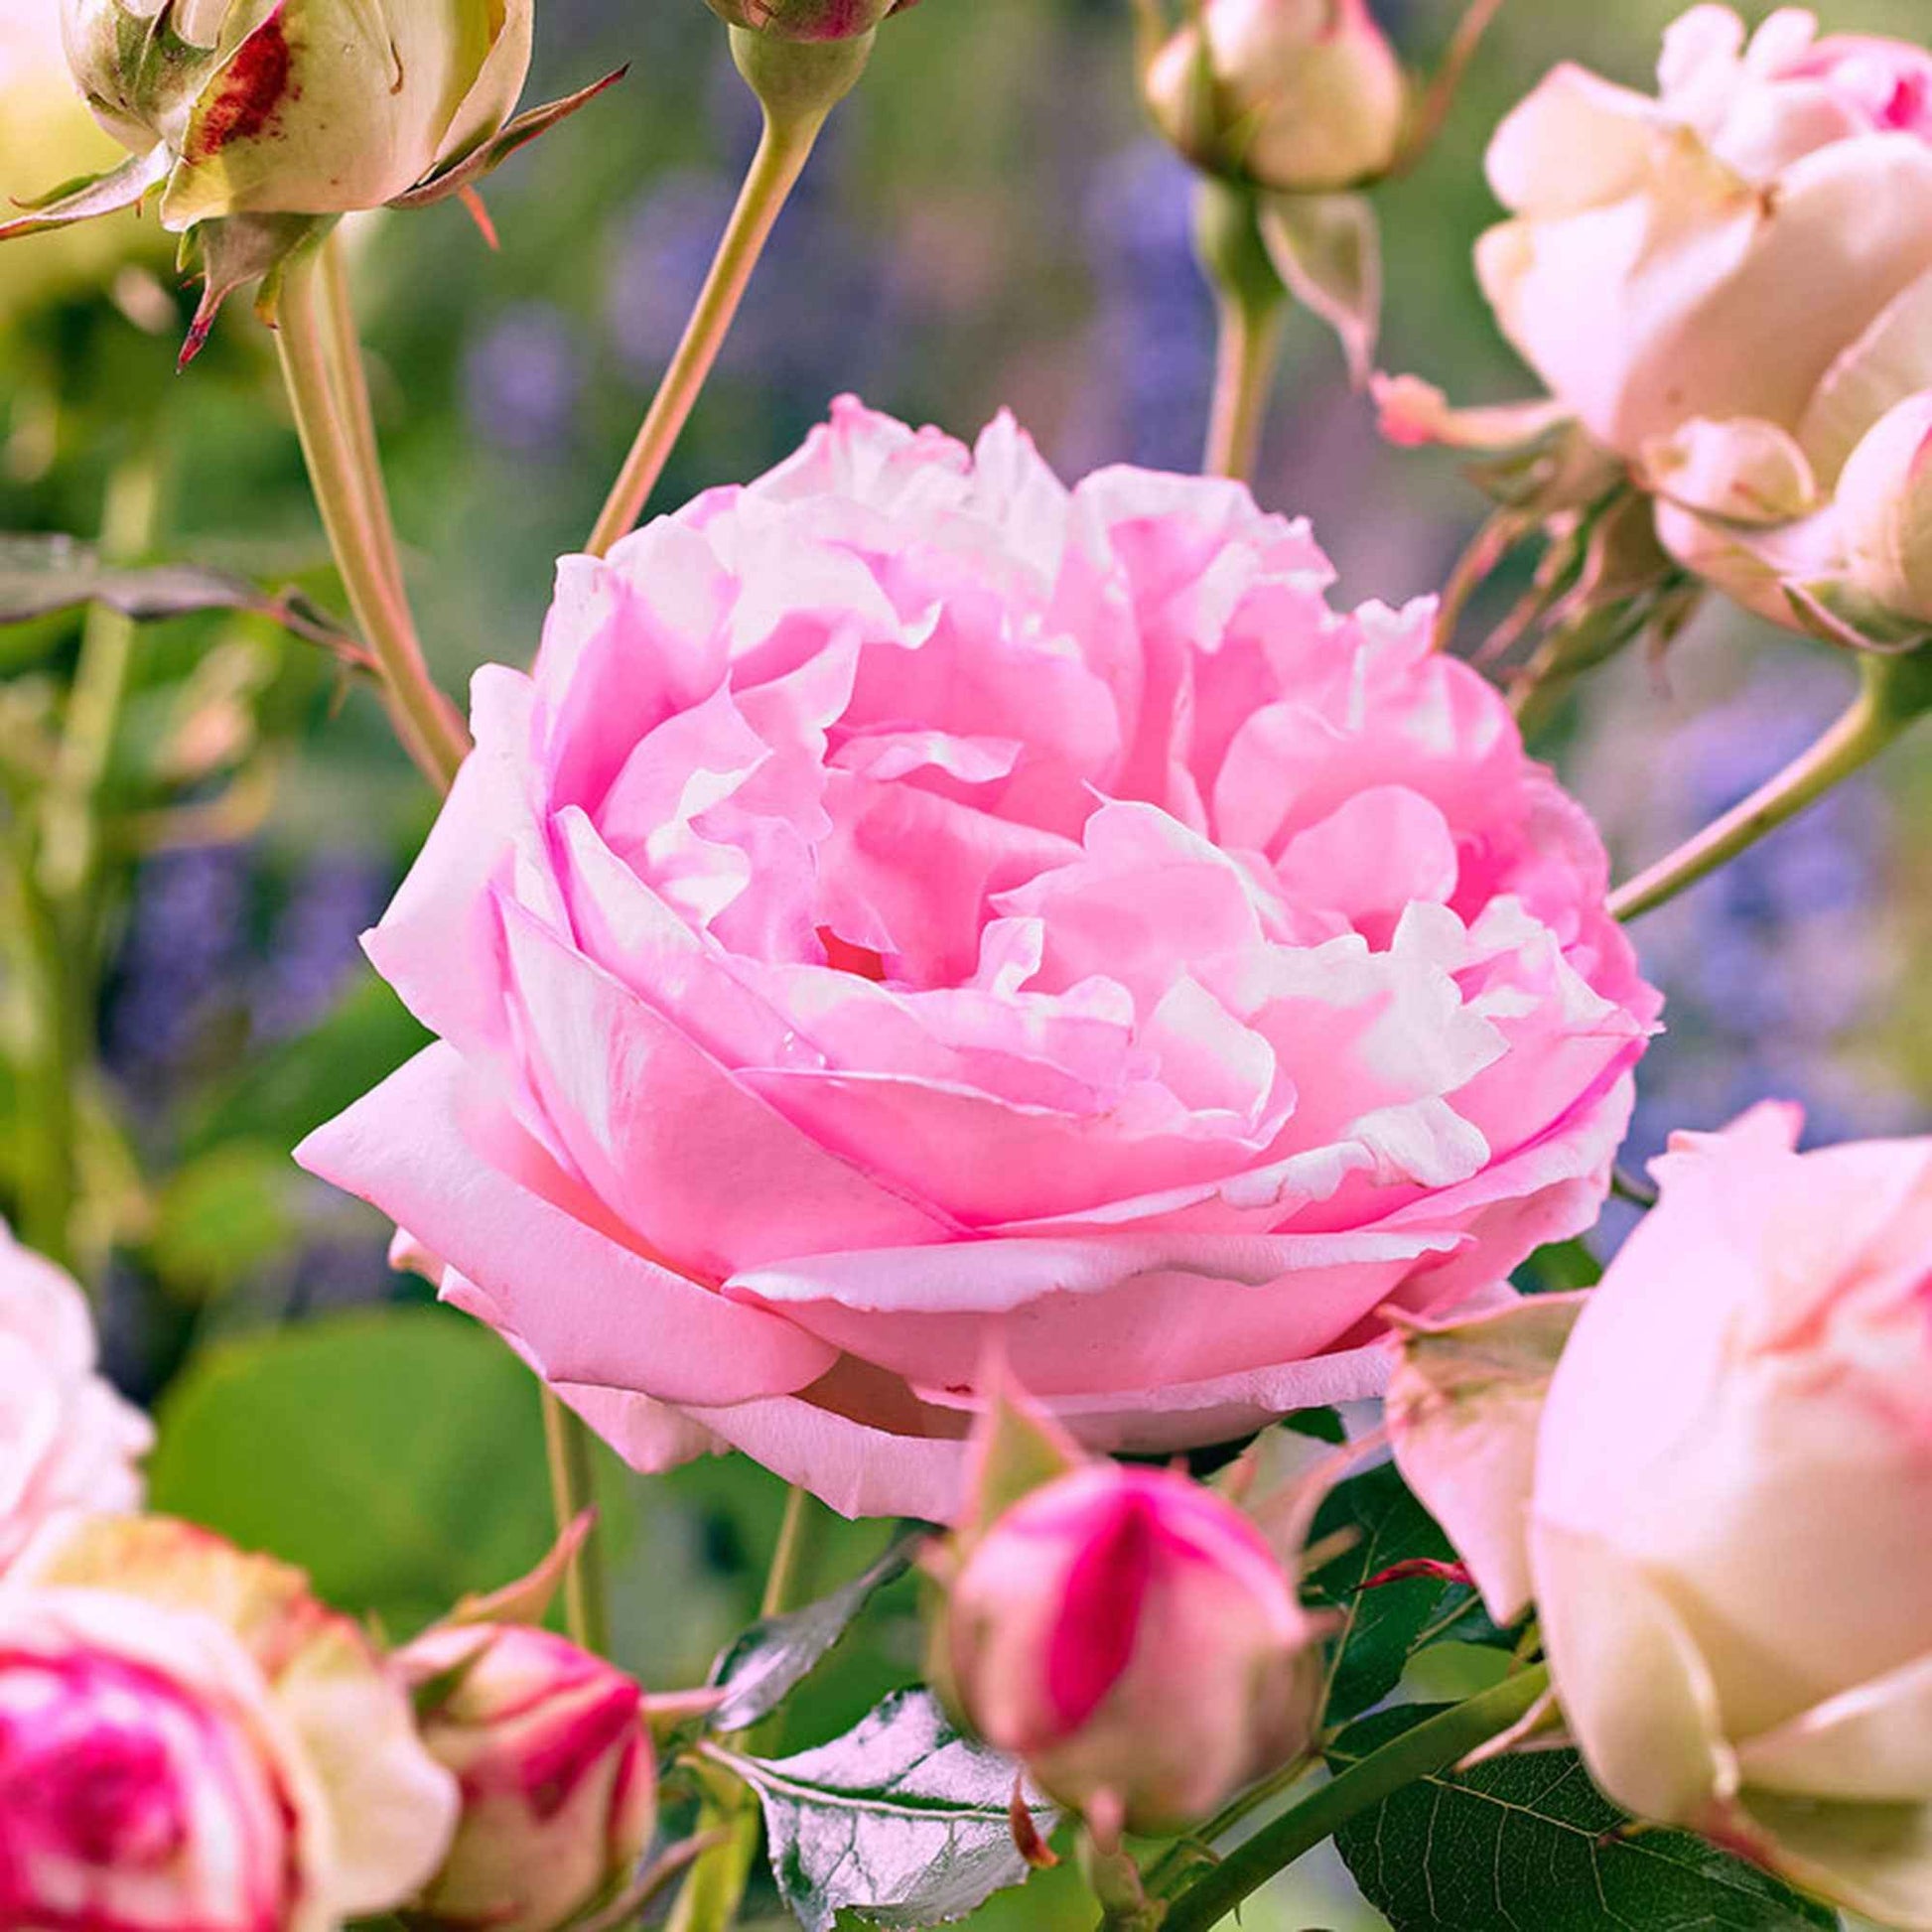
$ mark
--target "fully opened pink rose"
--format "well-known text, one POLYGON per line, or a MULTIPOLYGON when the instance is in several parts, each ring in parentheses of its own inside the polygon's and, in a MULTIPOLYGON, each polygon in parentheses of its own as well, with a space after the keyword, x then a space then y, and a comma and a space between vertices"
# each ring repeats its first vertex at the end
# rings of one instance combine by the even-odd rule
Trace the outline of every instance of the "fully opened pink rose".
POLYGON ((78 1509, 112 1511, 138 1507, 143 1487, 137 1464, 153 1441, 151 1424, 96 1373, 96 1348, 87 1304, 78 1286, 57 1266, 19 1244, 0 1223, 0 1572, 4 1570, 40 1523, 59 1511, 78 1509))
POLYGON ((475 685, 477 751, 369 953, 440 1041, 304 1146, 305 1165, 381 1205, 440 1266, 445 1295, 501 1329, 614 1445, 645 1466, 726 1442, 851 1512, 952 1515, 981 1367, 997 1345, 1043 1403, 1093 1445, 1150 1451, 1226 1439, 1294 1408, 1373 1391, 1385 1375, 1378 1309, 1445 1306, 1594 1217, 1656 1003, 1604 908, 1605 859, 1588 820, 1523 750, 1504 704, 1471 670, 1430 652, 1431 610, 1331 612, 1328 568, 1305 526, 1261 513, 1241 486, 1114 469, 1068 492, 1004 417, 972 451, 844 403, 797 457, 749 488, 715 490, 596 560, 567 559, 535 673, 485 668, 475 685))

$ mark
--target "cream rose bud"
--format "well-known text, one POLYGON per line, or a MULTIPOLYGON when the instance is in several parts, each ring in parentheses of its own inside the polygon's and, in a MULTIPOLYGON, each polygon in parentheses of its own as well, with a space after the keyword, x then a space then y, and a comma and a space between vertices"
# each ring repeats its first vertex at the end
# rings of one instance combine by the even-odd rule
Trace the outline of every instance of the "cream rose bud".
POLYGON ((1480 280, 1506 334, 1551 389, 1601 443, 1631 458, 1695 418, 1754 417, 1795 432, 1828 369, 1905 289, 1932 266, 1932 57, 1917 47, 1875 39, 1816 38, 1813 16, 1791 7, 1772 14, 1746 46, 1743 24, 1726 6, 1696 6, 1667 33, 1656 98, 1615 85, 1575 66, 1560 66, 1501 125, 1487 157, 1493 189, 1516 217, 1482 237, 1477 257, 1480 280))
POLYGON ((4 1570, 39 1523, 59 1510, 125 1510, 138 1506, 143 1491, 137 1464, 152 1443, 152 1426, 95 1372, 95 1343, 87 1306, 77 1286, 62 1270, 18 1244, 0 1223, 0 1573, 4 1570))
POLYGON ((1197 22, 1191 19, 1160 50, 1144 76, 1145 95, 1161 129, 1182 152, 1211 171, 1237 173, 1275 190, 1303 192, 1334 190, 1387 173, 1397 156, 1409 111, 1409 85, 1397 56, 1363 0, 1205 0, 1197 22))
POLYGON ((943 1672, 968 1722, 991 1745, 1019 1756, 1047 1795, 1098 1820, 1110 1816, 1137 1833, 1181 1831, 1306 1745, 1314 1719, 1319 1663, 1316 1623, 1300 1606, 1295 1586, 1256 1528, 1233 1505, 1177 1473, 1094 1461, 1025 1495, 974 1542, 949 1589, 941 1635, 943 1672))
POLYGON ((172 1520, 99 1516, 63 1518, 40 1533, 0 1584, 0 1926, 93 1932, 321 1932, 397 1907, 438 1864, 455 1821, 455 1784, 417 1742, 404 1690, 353 1622, 319 1605, 298 1573, 172 1520))
POLYGON ((1932 390, 1895 404, 1857 446, 1840 479, 1836 500, 1846 579, 1853 592, 1894 617, 1932 626, 1932 390))
POLYGON ((622 1882, 647 1847, 654 1829, 656 1798, 653 1751, 638 1686, 615 1668, 549 1632, 519 1625, 450 1626, 430 1631, 402 1652, 399 1661, 424 1701, 422 1735, 431 1752, 458 1779, 463 1803, 462 1820, 445 1866, 415 1902, 412 1916, 425 1925, 492 1932, 552 1932, 622 1882))
POLYGON ((163 225, 178 231, 207 219, 243 214, 329 215, 383 206, 472 154, 504 128, 522 88, 530 57, 532 0, 198 0, 182 6, 155 0, 63 0, 66 43, 73 75, 104 126, 135 154, 156 153, 163 225))
POLYGON ((1656 1169, 1663 1196, 1589 1298, 1552 1382, 1539 1433, 1530 1526, 1532 1574, 1556 1689, 1593 1774, 1608 1794, 1640 1817, 1701 1830, 1829 1898, 1906 1932, 1932 1928, 1932 1140, 1863 1143, 1796 1155, 1797 1110, 1765 1106, 1717 1136, 1680 1136, 1656 1169))

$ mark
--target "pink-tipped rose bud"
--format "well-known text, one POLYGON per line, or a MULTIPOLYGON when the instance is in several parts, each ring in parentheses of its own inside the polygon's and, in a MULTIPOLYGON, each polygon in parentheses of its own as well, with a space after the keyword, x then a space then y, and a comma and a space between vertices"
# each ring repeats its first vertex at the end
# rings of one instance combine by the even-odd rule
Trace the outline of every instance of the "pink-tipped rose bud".
POLYGON ((1556 1690, 1589 1766, 1605 1792, 1639 1817, 1700 1830, 1890 1928, 1932 1929, 1932 1139, 1867 1142, 1797 1154, 1798 1110, 1766 1105, 1720 1134, 1679 1136, 1655 1169, 1663 1195, 1589 1297, 1554 1376, 1539 1429, 1530 1529, 1532 1575, 1556 1690))
POLYGON ((1067 1806, 1152 1834, 1182 1830, 1306 1744, 1314 1716, 1318 1634, 1281 1564, 1250 1521, 1222 1498, 1175 1473, 1096 1461, 1029 1493, 976 1540, 951 1587, 942 1635, 942 1664, 965 1717, 987 1741, 1024 1759, 1040 1788, 1067 1806))
POLYGON ((608 1664, 542 1629, 518 1625, 448 1626, 433 1630, 409 1645, 399 1660, 425 1702, 421 1734, 434 1756, 458 1778, 464 1810, 447 1863, 413 1907, 415 1919, 435 1926, 488 1928, 488 1932, 551 1932, 621 1885, 652 1838, 656 1799, 653 1751, 637 1684, 608 1664))
POLYGON ((38 1523, 59 1510, 110 1510, 138 1507, 143 1488, 136 1464, 153 1438, 147 1419, 119 1398, 95 1370, 95 1343, 86 1303, 78 1287, 55 1265, 16 1243, 0 1223, 0 1571, 4 1571, 38 1523))
POLYGON ((789 41, 813 42, 849 39, 870 33, 888 17, 913 4, 913 0, 707 0, 713 11, 733 27, 789 41))
POLYGON ((1205 0, 1197 24, 1190 19, 1156 55, 1144 76, 1144 92, 1157 123, 1172 142, 1199 166, 1286 192, 1319 192, 1343 188, 1387 174, 1399 151, 1409 109, 1409 88, 1400 61, 1363 0, 1205 0))

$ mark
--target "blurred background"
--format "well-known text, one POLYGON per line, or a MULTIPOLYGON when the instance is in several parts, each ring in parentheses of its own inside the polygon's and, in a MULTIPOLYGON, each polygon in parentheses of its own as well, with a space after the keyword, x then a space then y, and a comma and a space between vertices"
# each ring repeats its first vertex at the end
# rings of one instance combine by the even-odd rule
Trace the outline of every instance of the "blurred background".
MULTIPOLYGON (((404 1631, 535 1556, 547 1525, 535 1395, 500 1349, 384 1266, 385 1226, 291 1168, 292 1143, 414 1050, 420 1036, 356 952, 427 827, 432 805, 365 691, 345 690, 327 656, 250 618, 146 624, 125 652, 125 690, 72 690, 86 621, 57 616, 0 627, 0 833, 17 855, 34 814, 75 812, 81 853, 53 911, 12 873, 0 877, 0 1209, 96 1291, 110 1372, 162 1416, 155 1501, 311 1565, 324 1591, 404 1631), (70 742, 90 705, 105 718, 89 760, 70 742)), ((1212 365, 1211 310, 1188 246, 1190 178, 1137 117, 1128 0, 931 0, 882 34, 872 75, 832 125, 656 506, 782 458, 841 390, 967 437, 1005 403, 1066 477, 1115 461, 1184 469, 1197 463, 1212 365)), ((557 556, 581 542, 684 320, 758 129, 716 22, 696 0, 540 0, 536 99, 628 62, 626 82, 491 181, 498 255, 455 207, 363 225, 353 247, 393 491, 435 670, 454 692, 482 660, 528 658, 557 556)), ((152 221, 0 249, 0 531, 101 534, 127 555, 195 559, 339 604, 263 332, 237 302, 190 376, 172 373, 182 308, 152 221)), ((1714 1126, 1767 1093, 1804 1099, 1817 1139, 1932 1128, 1932 903, 1909 832, 1932 805, 1932 740, 1925 735, 1640 929, 1648 970, 1668 991, 1670 1032, 1647 1060, 1633 1164, 1678 1126, 1714 1126)), ((1713 608, 1658 665, 1627 657, 1587 681, 1544 748, 1597 815, 1623 870, 1664 851, 1802 748, 1851 692, 1843 659, 1713 608)), ((1495 213, 1479 162, 1499 114, 1559 57, 1646 85, 1668 0, 1510 0, 1429 164, 1380 196, 1390 261, 1383 366, 1422 373, 1464 401, 1529 392, 1475 291, 1469 244, 1495 213)), ((1256 489, 1266 506, 1311 514, 1351 599, 1400 600, 1438 587, 1483 510, 1450 459, 1384 449, 1323 329, 1296 321, 1256 489)), ((688 1685, 751 1611, 782 1497, 749 1465, 709 1463, 647 1485, 605 1471, 620 1571, 620 1654, 651 1684, 688 1685)), ((0 6, 0 192, 28 196, 96 163, 106 151, 0 6)), ((909 1590, 889 1595, 793 1719, 793 1744, 814 1742, 919 1669, 909 1590)), ((1264 1932, 1382 1923, 1323 1872, 1300 1872, 1245 1921, 1264 1932)), ((1413 60, 1433 63, 1460 0, 1372 0, 1413 60)), ((1830 29, 1924 33, 1924 0, 1829 0, 1830 29)), ((983 1924, 1080 1927, 1091 1919, 1069 1874, 983 1924)), ((849 1573, 882 1533, 856 1530, 827 1545, 826 1579, 849 1573)))

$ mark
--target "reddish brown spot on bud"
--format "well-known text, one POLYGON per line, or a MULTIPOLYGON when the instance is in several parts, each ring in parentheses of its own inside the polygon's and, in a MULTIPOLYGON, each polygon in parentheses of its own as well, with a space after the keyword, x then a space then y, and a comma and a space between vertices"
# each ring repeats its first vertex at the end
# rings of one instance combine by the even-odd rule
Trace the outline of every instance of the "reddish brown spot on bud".
POLYGON ((285 102, 294 95, 292 51, 284 27, 285 4, 244 40, 215 81, 198 116, 189 156, 190 160, 207 160, 231 143, 259 138, 278 116, 285 102))

